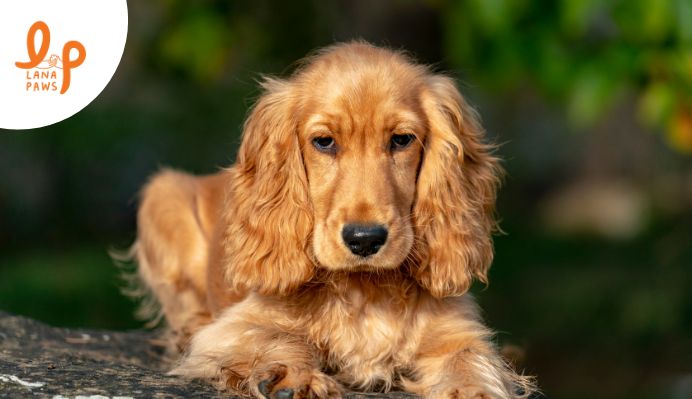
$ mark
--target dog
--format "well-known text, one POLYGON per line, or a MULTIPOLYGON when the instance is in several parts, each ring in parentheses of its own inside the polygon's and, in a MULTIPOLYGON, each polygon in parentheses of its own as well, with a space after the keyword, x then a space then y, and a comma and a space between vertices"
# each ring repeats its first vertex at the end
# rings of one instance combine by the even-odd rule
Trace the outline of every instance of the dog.
POLYGON ((183 355, 171 373, 193 379, 204 379, 231 393, 269 399, 340 398, 350 389, 369 391, 403 390, 429 398, 527 398, 535 388, 531 378, 516 373, 500 355, 471 295, 467 292, 474 279, 487 283, 487 272, 493 257, 494 208, 501 169, 473 110, 460 94, 453 80, 416 63, 402 53, 359 41, 329 46, 310 57, 287 79, 267 77, 260 83, 264 91, 246 120, 236 164, 215 174, 199 177, 172 170, 159 171, 143 188, 138 215, 138 233, 134 248, 139 276, 154 295, 183 355))

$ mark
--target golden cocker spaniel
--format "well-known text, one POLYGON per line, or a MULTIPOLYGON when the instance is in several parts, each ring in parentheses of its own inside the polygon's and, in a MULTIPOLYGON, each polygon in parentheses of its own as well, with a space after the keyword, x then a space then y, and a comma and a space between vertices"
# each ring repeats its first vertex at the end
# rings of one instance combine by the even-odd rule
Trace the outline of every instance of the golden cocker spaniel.
POLYGON ((499 169, 475 114, 448 77, 435 74, 400 53, 358 42, 330 46, 313 56, 288 79, 266 78, 262 84, 265 91, 247 119, 235 165, 215 175, 199 177, 169 170, 157 174, 144 188, 138 215, 138 237, 134 248, 139 275, 155 296, 184 356, 172 373, 186 377, 206 379, 233 393, 279 399, 340 398, 346 389, 376 390, 401 389, 430 398, 524 398, 533 391, 531 380, 514 372, 501 358, 471 296, 466 293, 474 278, 484 281, 493 256, 491 235, 495 226, 493 215, 499 169))

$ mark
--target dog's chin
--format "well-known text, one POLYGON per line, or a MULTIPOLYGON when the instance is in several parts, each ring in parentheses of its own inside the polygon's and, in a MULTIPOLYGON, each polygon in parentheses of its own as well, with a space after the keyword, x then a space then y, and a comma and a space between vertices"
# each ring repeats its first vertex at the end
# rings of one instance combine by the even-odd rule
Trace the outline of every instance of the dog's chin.
POLYGON ((346 268, 359 272, 367 271, 390 270, 399 267, 401 263, 377 263, 361 262, 356 264, 353 266, 349 266, 346 268))

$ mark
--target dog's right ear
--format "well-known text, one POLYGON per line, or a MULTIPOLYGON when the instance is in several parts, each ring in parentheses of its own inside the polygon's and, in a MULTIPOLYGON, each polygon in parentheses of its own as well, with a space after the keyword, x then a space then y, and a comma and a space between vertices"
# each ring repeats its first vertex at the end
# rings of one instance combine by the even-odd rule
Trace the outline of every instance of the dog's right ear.
POLYGON ((300 148, 292 96, 292 84, 286 81, 268 78, 262 83, 265 93, 256 104, 246 122, 236 164, 230 171, 230 187, 223 217, 222 247, 226 281, 234 291, 252 290, 265 294, 287 294, 311 278, 315 267, 307 251, 313 224, 312 207, 310 200, 306 175, 300 148))

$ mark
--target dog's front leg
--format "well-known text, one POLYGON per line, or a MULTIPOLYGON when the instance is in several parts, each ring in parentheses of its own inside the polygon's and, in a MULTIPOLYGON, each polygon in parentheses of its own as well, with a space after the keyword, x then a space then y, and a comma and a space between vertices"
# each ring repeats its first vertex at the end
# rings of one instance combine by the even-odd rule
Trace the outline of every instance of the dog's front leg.
POLYGON ((178 366, 170 373, 190 378, 199 378, 212 381, 221 389, 244 395, 250 394, 258 398, 277 399, 322 398, 341 398, 343 389, 336 381, 320 370, 320 360, 315 348, 310 345, 304 336, 286 330, 279 319, 286 315, 262 309, 261 304, 240 303, 200 330, 193 337, 189 351, 178 366))
POLYGON ((425 320, 417 350, 412 363, 413 372, 411 378, 403 380, 403 385, 406 390, 416 393, 426 398, 463 399, 512 399, 528 397, 534 389, 531 380, 514 372, 500 355, 491 340, 493 335, 479 320, 475 305, 470 298, 447 300, 439 300, 441 306, 432 306, 429 312, 424 312, 431 317, 425 320))

